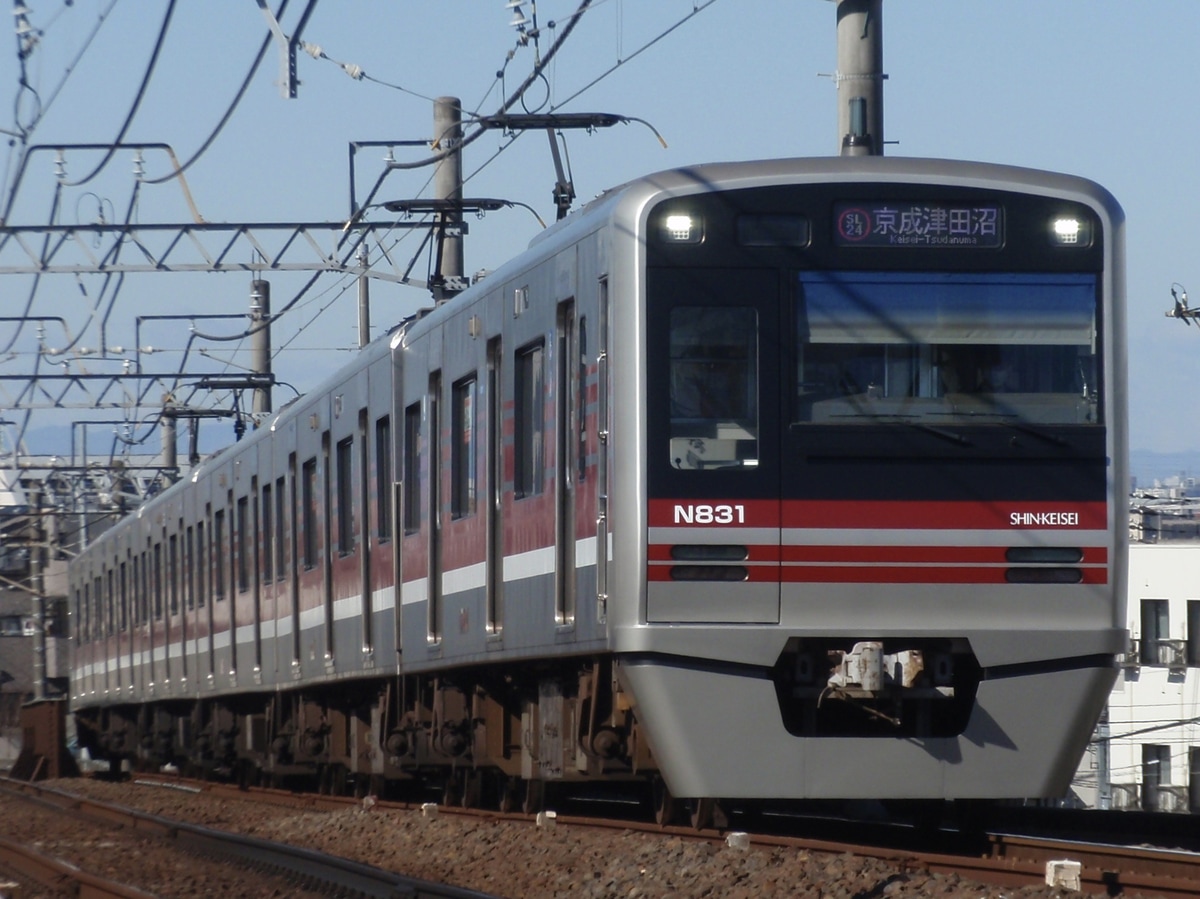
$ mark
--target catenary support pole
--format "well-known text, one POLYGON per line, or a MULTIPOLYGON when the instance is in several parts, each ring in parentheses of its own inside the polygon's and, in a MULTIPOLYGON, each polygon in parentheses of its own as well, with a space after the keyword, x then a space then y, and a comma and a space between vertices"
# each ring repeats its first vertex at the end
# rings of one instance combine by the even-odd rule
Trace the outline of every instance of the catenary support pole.
POLYGON ((359 248, 357 256, 358 265, 364 270, 358 279, 358 343, 360 347, 366 346, 370 341, 370 314, 369 281, 366 272, 368 261, 366 246, 359 248))
POLYGON ((837 35, 838 57, 837 76, 838 130, 841 156, 883 155, 883 85, 882 0, 837 0, 837 35))
MULTIPOLYGON (((438 151, 452 151, 435 165, 434 192, 435 199, 457 202, 462 200, 461 121, 462 112, 460 99, 455 97, 438 97, 434 103, 434 141, 438 151)), ((463 244, 461 232, 462 218, 461 210, 449 210, 441 214, 439 231, 440 243, 439 249, 440 267, 438 271, 436 299, 440 302, 453 296, 465 287, 463 280, 464 263, 463 244)))
MULTIPOLYGON (((250 313, 251 343, 251 369, 254 374, 271 375, 270 285, 267 280, 254 280, 252 283, 250 313)), ((272 394, 270 386, 254 388, 252 412, 257 416, 272 411, 272 394)))

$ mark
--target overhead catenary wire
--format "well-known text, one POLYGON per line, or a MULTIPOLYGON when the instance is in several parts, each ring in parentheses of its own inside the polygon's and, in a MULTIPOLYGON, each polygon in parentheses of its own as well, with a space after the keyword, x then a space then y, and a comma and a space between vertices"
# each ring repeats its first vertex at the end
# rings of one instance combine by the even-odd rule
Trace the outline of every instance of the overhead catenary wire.
POLYGON ((152 53, 133 103, 116 137, 102 159, 88 175, 78 181, 65 183, 70 187, 80 186, 89 182, 99 174, 113 157, 117 145, 122 142, 143 100, 154 71, 168 31, 177 0, 169 0, 152 53))
MULTIPOLYGON (((146 179, 146 184, 157 185, 180 176, 202 157, 216 140, 241 102, 254 76, 257 72, 272 41, 272 36, 269 32, 264 39, 241 85, 221 118, 205 140, 191 157, 174 171, 155 179, 146 179)), ((281 0, 279 8, 274 14, 277 19, 286 11, 289 0, 281 0)))

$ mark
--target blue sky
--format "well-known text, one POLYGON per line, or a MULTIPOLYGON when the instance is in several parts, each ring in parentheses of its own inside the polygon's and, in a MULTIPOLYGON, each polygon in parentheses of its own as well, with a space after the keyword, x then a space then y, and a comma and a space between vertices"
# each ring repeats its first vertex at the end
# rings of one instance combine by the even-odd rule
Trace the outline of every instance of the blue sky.
MULTIPOLYGON (((985 160, 1070 172, 1100 181, 1115 194, 1127 212, 1131 436, 1134 448, 1200 452, 1200 330, 1166 318, 1172 281, 1193 287, 1200 305, 1200 257, 1191 205, 1200 193, 1200 163, 1196 160, 1200 3, 1190 0, 884 0, 885 117, 888 154, 985 160)), ((530 110, 601 111, 645 119, 665 137, 666 149, 639 123, 569 136, 568 153, 580 200, 642 173, 703 161, 834 154, 839 144, 832 72, 836 69, 835 3, 824 0, 596 0, 527 97, 530 110), (685 18, 683 24, 639 54, 645 45, 685 18)), ((533 68, 535 47, 517 47, 505 0, 321 0, 302 33, 328 57, 298 56, 299 98, 281 97, 279 51, 272 46, 225 129, 187 173, 189 191, 206 221, 338 221, 349 214, 349 142, 426 139, 432 131, 432 97, 459 96, 467 112, 493 113, 533 68), (338 63, 359 66, 371 78, 354 80, 338 63)), ((11 139, 2 168, 6 202, 10 197, 22 129, 28 144, 108 143, 120 134, 150 59, 169 3, 159 0, 25 0, 30 25, 43 32, 24 65, 30 89, 20 89, 15 39, 0 54, 0 123, 11 139)), ((267 31, 256 0, 178 0, 149 85, 124 140, 169 143, 182 161, 194 156, 228 108, 267 31)), ((133 347, 136 315, 178 313, 243 313, 249 300, 249 275, 148 275, 128 277, 106 317, 100 281, 56 276, 31 287, 31 279, 10 275, 0 287, 0 315, 31 314, 66 318, 46 331, 45 346, 97 346, 102 319, 108 346, 133 347)), ((356 292, 347 280, 328 279, 275 327, 275 373, 303 392, 346 359, 357 341, 356 292)), ((551 221, 552 162, 545 135, 530 133, 491 159, 506 141, 489 133, 466 149, 467 195, 520 200, 551 221)), ((121 220, 133 196, 132 153, 121 152, 89 183, 62 192, 57 221, 121 220)), ((495 267, 522 248, 540 227, 524 210, 505 210, 471 222, 465 270, 495 267)), ((53 153, 43 153, 24 175, 8 223, 45 224, 55 195, 53 153)), ((189 211, 177 183, 141 187, 135 216, 142 222, 186 222, 189 211)), ((375 333, 427 302, 420 290, 378 283, 371 290, 375 333)), ((144 326, 141 338, 164 351, 148 359, 170 371, 187 339, 186 322, 144 326)), ((29 452, 51 452, 54 433, 83 411, 37 412, 24 432, 29 452)), ((544 54, 579 0, 543 0, 536 4, 544 54)), ((26 326, 0 363, 0 374, 32 370, 37 334, 26 326)), ((380 199, 428 195, 429 169, 389 175, 380 199)), ((207 366, 232 371, 249 362, 245 343, 205 345, 207 366)), ((381 152, 357 156, 359 197, 379 174, 381 152)), ((92 171, 101 156, 73 150, 66 159, 68 181, 92 171)), ((298 278, 273 280, 276 308, 298 288, 298 278)), ((291 33, 305 0, 291 0, 281 23, 291 33)), ((162 155, 146 155, 147 176, 166 174, 162 155)), ((133 406, 97 417, 146 417, 152 410, 133 406)), ((223 424, 204 426, 220 444, 233 436, 223 424)), ((393 249, 406 259, 417 250, 412 237, 393 249)), ((0 347, 10 343, 14 326, 0 321, 0 347)), ((421 151, 397 151, 398 158, 417 159, 421 151)))

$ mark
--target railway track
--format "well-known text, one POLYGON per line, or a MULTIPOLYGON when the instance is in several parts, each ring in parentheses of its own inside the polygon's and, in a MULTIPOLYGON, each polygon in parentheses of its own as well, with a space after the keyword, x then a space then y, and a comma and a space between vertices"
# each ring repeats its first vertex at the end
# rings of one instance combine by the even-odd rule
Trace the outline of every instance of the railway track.
MULTIPOLYGON (((175 851, 279 875, 289 883, 301 885, 306 894, 322 894, 343 897, 420 897, 424 899, 496 899, 488 894, 401 875, 312 850, 166 818, 60 790, 0 778, 0 793, 67 815, 83 817, 123 831, 170 842, 175 851)), ((83 870, 10 840, 0 841, 0 864, 21 878, 70 894, 105 899, 146 899, 155 895, 83 870)))
MULTIPOLYGON (((1064 860, 1078 863, 1079 887, 1084 893, 1111 895, 1132 894, 1168 897, 1200 897, 1200 853, 997 833, 988 835, 982 847, 951 852, 935 846, 928 839, 916 840, 910 831, 907 845, 880 845, 886 839, 873 830, 872 842, 822 839, 785 833, 776 825, 774 833, 756 833, 737 838, 754 848, 832 856, 850 855, 877 860, 904 874, 952 875, 1000 887, 1026 887, 1046 884, 1047 864, 1064 860)), ((244 789, 221 783, 185 782, 175 778, 152 776, 137 778, 138 785, 199 793, 222 800, 272 805, 304 811, 338 812, 361 807, 361 799, 270 789, 244 789)), ((557 826, 641 833, 674 840, 706 842, 717 847, 729 843, 729 832, 681 827, 661 827, 650 822, 560 814, 553 819, 557 826)), ((438 814, 472 820, 532 823, 532 816, 443 807, 438 814)), ((415 812, 417 804, 371 800, 381 810, 415 812)), ((155 826, 180 826, 149 815, 155 826)), ((477 893, 448 893, 444 895, 481 895, 477 893)))

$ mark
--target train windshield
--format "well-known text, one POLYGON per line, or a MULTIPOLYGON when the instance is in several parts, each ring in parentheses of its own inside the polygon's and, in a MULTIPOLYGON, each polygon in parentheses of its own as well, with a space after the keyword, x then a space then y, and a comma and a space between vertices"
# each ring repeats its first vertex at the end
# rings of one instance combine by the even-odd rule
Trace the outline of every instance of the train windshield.
POLYGON ((1097 424, 1100 417, 1097 377, 1097 295, 1095 275, 1086 274, 853 272, 799 271, 794 302, 796 368, 794 422, 821 424, 877 424, 891 421, 927 424, 1097 424))

